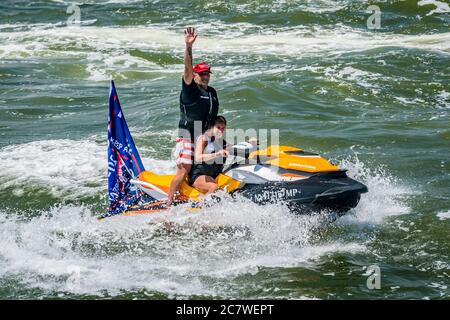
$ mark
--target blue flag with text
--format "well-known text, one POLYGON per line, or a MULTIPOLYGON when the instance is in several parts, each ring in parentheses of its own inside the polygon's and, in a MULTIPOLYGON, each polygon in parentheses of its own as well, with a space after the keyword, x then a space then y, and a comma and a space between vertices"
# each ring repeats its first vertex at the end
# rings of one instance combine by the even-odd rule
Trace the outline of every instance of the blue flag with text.
POLYGON ((137 187, 130 183, 130 179, 137 178, 140 172, 145 170, 140 157, 129 130, 123 113, 120 104, 114 83, 111 79, 109 101, 108 136, 108 191, 109 207, 107 216, 121 213, 138 200, 143 193, 137 187))

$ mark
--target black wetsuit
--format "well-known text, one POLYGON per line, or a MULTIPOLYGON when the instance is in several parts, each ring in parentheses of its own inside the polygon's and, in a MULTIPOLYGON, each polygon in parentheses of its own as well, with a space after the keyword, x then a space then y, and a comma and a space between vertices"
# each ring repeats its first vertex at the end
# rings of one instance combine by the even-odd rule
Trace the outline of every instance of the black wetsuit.
POLYGON ((179 136, 195 142, 197 137, 194 136, 194 121, 201 121, 201 125, 202 129, 201 132, 197 132, 197 136, 205 132, 212 119, 216 117, 218 113, 219 103, 218 97, 215 89, 209 86, 205 89, 197 84, 193 79, 188 86, 182 78, 182 90, 180 94, 180 119, 178 127, 179 129, 179 136), (187 133, 189 133, 191 137, 186 137, 187 133))
MULTIPOLYGON (((226 157, 220 157, 204 162, 198 163, 194 163, 189 173, 189 184, 192 186, 195 181, 198 177, 202 175, 206 175, 211 177, 215 179, 223 170, 223 166, 226 160, 226 157)), ((222 139, 218 141, 214 141, 214 139, 210 139, 207 145, 202 153, 213 153, 217 152, 222 149, 225 149, 227 145, 226 141, 222 139)))

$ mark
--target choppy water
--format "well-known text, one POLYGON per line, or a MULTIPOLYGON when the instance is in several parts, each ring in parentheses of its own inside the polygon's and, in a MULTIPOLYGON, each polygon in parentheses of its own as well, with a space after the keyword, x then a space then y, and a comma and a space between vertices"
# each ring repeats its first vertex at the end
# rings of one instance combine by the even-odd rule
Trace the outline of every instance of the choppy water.
POLYGON ((49 298, 54 297, 103 298, 347 298, 440 299, 449 297, 450 209, 450 42, 448 1, 330 1, 107 1, 83 1, 80 6, 81 26, 67 26, 69 1, 2 1, 0 5, 0 164, 0 298, 49 298), (194 60, 206 59, 213 67, 212 85, 218 90, 222 111, 233 128, 280 128, 282 143, 318 152, 349 169, 349 174, 370 187, 355 210, 329 226, 317 217, 291 216, 283 205, 259 207, 242 199, 188 215, 178 209, 168 214, 149 217, 116 217, 99 223, 93 218, 106 209, 106 132, 108 81, 114 78, 128 122, 147 169, 165 173, 175 170, 169 159, 178 117, 178 100, 184 45, 182 28, 194 24, 200 33, 194 48, 194 60), (365 268, 375 264, 381 268, 382 281, 380 290, 367 289, 365 268), (367 29, 368 5, 375 4, 381 8, 381 29, 367 29), (163 226, 174 221, 179 227, 169 233, 163 226), (203 225, 227 225, 223 229, 205 230, 203 225))

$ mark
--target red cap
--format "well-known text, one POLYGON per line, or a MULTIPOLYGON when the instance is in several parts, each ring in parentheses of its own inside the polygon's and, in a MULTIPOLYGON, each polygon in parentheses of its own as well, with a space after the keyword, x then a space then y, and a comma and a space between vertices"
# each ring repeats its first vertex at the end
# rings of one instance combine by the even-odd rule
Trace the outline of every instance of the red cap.
POLYGON ((203 72, 206 71, 210 73, 212 73, 210 69, 211 69, 209 65, 206 62, 202 61, 194 66, 193 71, 197 73, 203 72))

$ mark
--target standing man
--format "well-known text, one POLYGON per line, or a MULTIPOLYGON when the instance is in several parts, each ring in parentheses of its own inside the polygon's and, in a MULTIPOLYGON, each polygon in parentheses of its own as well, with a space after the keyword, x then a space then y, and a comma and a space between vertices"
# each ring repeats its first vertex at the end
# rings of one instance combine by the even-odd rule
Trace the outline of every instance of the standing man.
POLYGON ((184 31, 185 37, 184 70, 182 81, 182 88, 180 96, 180 119, 178 127, 178 136, 174 153, 176 160, 176 173, 169 188, 167 206, 172 205, 175 192, 177 192, 182 182, 187 176, 192 167, 194 156, 194 142, 208 127, 210 121, 216 117, 218 113, 219 101, 215 89, 208 85, 210 80, 211 68, 206 62, 202 62, 193 66, 192 47, 197 37, 194 27, 189 27, 184 31))

